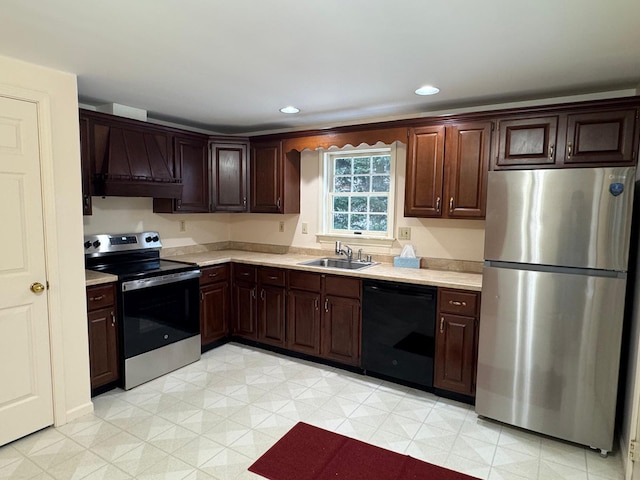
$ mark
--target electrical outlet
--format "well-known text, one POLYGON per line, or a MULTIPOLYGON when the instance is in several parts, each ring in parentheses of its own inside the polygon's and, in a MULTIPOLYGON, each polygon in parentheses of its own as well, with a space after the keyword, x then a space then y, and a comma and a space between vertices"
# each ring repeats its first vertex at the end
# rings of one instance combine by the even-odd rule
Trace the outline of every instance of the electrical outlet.
POLYGON ((398 239, 401 240, 410 240, 411 238, 411 228, 409 227, 399 227, 398 232, 398 239))
POLYGON ((185 220, 181 220, 180 222, 179 231, 182 232, 186 232, 186 222, 185 220))
POLYGON ((307 222, 303 222, 301 226, 302 234, 308 234, 308 224, 307 222))
POLYGON ((285 224, 284 221, 280 221, 279 224, 279 232, 284 232, 285 228, 285 224))

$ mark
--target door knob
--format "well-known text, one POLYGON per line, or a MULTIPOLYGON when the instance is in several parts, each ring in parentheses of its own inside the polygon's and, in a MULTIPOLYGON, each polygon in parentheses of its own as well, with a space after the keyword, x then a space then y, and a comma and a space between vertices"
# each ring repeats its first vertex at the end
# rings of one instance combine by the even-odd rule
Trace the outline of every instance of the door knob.
POLYGON ((35 282, 31 284, 30 289, 32 292, 37 294, 41 293, 45 290, 45 286, 42 284, 38 282, 35 282))

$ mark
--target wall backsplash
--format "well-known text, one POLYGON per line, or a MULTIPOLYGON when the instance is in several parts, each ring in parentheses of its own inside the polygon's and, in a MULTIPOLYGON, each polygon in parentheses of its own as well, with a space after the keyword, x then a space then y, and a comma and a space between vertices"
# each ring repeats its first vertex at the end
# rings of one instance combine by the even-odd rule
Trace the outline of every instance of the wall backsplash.
POLYGON ((153 212, 153 199, 144 197, 92 197, 93 215, 84 217, 84 234, 115 233, 124 233, 146 231, 159 231, 164 247, 176 247, 229 241, 229 214, 225 213, 215 214, 157 214, 153 212), (185 225, 185 232, 179 231, 183 220, 185 225))

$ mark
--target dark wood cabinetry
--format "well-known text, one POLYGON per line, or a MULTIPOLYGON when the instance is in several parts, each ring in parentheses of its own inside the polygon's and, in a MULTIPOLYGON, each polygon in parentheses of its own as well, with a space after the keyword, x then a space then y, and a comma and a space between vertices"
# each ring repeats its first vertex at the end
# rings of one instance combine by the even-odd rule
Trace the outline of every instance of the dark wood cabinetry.
POLYGON ((248 142, 233 142, 229 139, 218 138, 210 143, 211 166, 211 211, 242 212, 248 211, 248 154, 249 146, 248 142))
POLYGON ((287 348, 296 351, 355 366, 360 365, 361 313, 361 279, 294 271, 289 271, 287 322, 287 348))
POLYGON ((286 291, 285 287, 286 281, 286 271, 281 269, 269 267, 260 267, 258 273, 259 294, 258 309, 258 341, 276 346, 283 347, 285 343, 285 319, 286 291))
POLYGON ((201 345, 205 346, 228 335, 229 329, 228 325, 230 296, 229 291, 229 265, 225 264, 202 268, 202 274, 200 280, 200 296, 201 300, 200 309, 201 345))
POLYGON ((87 287, 88 330, 91 388, 94 389, 118 380, 119 378, 117 321, 116 312, 116 293, 114 284, 87 287))
POLYGON ((92 215, 92 188, 91 181, 93 173, 90 153, 89 136, 89 122, 88 118, 80 117, 80 140, 81 162, 81 169, 82 201, 83 215, 92 215))
POLYGON ((161 213, 197 213, 209 211, 209 180, 208 169, 207 136, 196 135, 190 136, 182 135, 173 137, 174 159, 174 169, 177 177, 181 179, 183 185, 182 196, 176 199, 164 198, 154 198, 153 207, 154 212, 161 213))
POLYGON ((475 395, 475 380, 477 361, 478 327, 480 300, 480 294, 475 292, 438 288, 438 310, 436 340, 436 350, 434 374, 434 386, 441 389, 470 396, 475 395))
POLYGON ((250 170, 251 198, 251 212, 258 213, 300 213, 300 153, 294 150, 288 152, 283 151, 283 141, 273 141, 275 142, 252 143, 251 148, 250 170))
POLYGON ((619 109, 613 108, 576 109, 559 110, 555 115, 525 115, 499 120, 495 163, 493 169, 524 168, 550 168, 602 166, 609 165, 634 165, 636 161, 638 108, 619 109))
POLYGON ((257 293, 258 288, 257 281, 257 266, 235 263, 232 264, 233 286, 232 292, 233 298, 233 334, 252 340, 257 340, 257 312, 258 308, 257 293))
POLYGON ((433 125, 409 129, 409 141, 405 190, 405 216, 452 218, 485 218, 486 182, 491 141, 492 122, 469 122, 449 125, 433 125))

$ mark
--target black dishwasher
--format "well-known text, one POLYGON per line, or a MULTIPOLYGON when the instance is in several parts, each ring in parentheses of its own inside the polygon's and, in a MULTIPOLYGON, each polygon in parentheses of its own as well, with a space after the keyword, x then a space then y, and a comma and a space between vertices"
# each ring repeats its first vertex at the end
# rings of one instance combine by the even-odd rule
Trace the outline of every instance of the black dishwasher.
POLYGON ((377 374, 413 384, 429 387, 433 387, 433 370, 434 362, 437 289, 435 287, 370 280, 365 280, 363 284, 362 351, 362 366, 366 373, 377 374))

